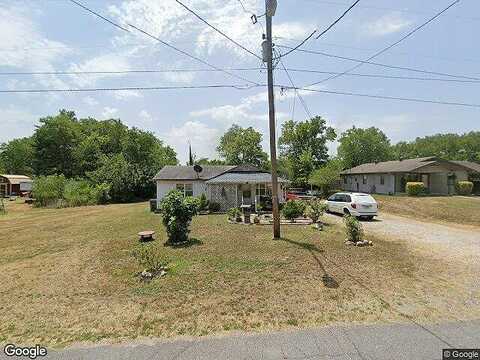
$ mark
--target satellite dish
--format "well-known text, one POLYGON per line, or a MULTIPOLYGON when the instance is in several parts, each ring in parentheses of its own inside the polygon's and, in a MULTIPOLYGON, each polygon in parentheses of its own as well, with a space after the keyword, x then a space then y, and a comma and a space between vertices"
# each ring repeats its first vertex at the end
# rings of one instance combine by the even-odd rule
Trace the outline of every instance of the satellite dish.
POLYGON ((203 170, 203 168, 199 165, 195 165, 194 167, 194 171, 198 174, 202 172, 203 170))

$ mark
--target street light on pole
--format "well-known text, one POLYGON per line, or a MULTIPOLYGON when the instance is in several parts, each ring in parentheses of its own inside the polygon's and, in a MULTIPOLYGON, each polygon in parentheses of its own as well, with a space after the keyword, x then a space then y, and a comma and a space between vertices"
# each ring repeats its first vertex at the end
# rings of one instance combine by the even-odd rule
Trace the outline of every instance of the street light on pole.
POLYGON ((276 153, 275 114, 274 94, 273 73, 272 24, 272 18, 275 14, 277 6, 277 0, 265 0, 266 12, 266 38, 262 44, 263 57, 263 61, 267 63, 268 96, 269 108, 269 123, 270 145, 271 164, 272 186, 272 202, 273 224, 273 239, 280 239, 281 235, 280 228, 279 200, 278 193, 277 157, 276 153))

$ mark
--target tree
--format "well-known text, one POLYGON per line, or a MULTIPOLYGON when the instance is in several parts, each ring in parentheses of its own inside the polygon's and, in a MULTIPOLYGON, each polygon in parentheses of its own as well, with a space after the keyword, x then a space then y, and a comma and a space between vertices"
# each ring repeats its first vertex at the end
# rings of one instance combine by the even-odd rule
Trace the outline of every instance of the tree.
POLYGON ((62 174, 69 178, 77 175, 76 171, 78 168, 74 154, 75 148, 80 141, 80 128, 74 113, 62 109, 58 115, 40 119, 41 125, 37 128, 33 137, 34 158, 33 165, 35 173, 45 175, 62 174))
POLYGON ((390 141, 384 133, 380 130, 378 128, 372 127, 365 129, 355 127, 355 126, 341 134, 339 141, 338 155, 342 160, 345 168, 351 168, 366 163, 378 162, 390 160, 392 156, 390 141))
POLYGON ((19 139, 15 139, 0 146, 0 169, 2 173, 26 175, 32 175, 33 171, 32 166, 34 152, 31 138, 21 138, 19 139))
POLYGON ((217 150, 228 165, 236 165, 249 164, 260 167, 264 167, 268 159, 268 155, 264 152, 261 144, 262 140, 262 135, 251 127, 247 128, 243 128, 234 124, 221 138, 217 150))
POLYGON ((325 165, 321 168, 314 171, 311 176, 309 180, 309 184, 316 186, 320 189, 325 197, 331 189, 340 178, 340 173, 342 170, 342 164, 340 160, 336 159, 330 161, 325 165))
POLYGON ((327 142, 335 140, 336 136, 334 129, 326 125, 326 121, 322 117, 318 116, 303 122, 296 122, 292 120, 285 122, 282 127, 282 132, 279 139, 281 168, 288 174, 288 176, 295 186, 306 186, 311 173, 316 168, 328 161, 328 155, 327 142))
POLYGON ((226 165, 225 161, 217 159, 200 158, 200 159, 195 162, 196 164, 201 165, 226 165))

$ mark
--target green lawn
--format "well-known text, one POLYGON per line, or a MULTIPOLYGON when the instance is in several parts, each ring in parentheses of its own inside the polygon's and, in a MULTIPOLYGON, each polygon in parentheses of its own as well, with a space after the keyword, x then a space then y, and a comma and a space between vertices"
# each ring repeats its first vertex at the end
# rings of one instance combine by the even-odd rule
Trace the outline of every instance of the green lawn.
POLYGON ((379 202, 380 210, 388 213, 420 219, 424 219, 459 224, 480 226, 480 197, 472 198, 454 196, 434 197, 389 196, 375 195, 375 199, 379 202))
POLYGON ((32 209, 25 205, 8 203, 9 213, 0 217, 0 271, 2 275, 2 288, 0 292, 0 342, 61 346, 84 341, 119 341, 141 337, 169 337, 181 335, 203 335, 235 330, 255 331, 353 322, 406 321, 399 311, 420 320, 469 318, 480 316, 480 309, 465 303, 466 291, 473 278, 462 268, 450 268, 427 256, 411 252, 401 243, 374 238, 375 246, 366 248, 348 247, 344 245, 343 227, 331 224, 322 233, 303 226, 283 227, 284 240, 272 241, 270 226, 250 226, 227 224, 225 216, 199 216, 194 219, 191 236, 199 241, 193 247, 174 249, 162 246, 165 239, 160 217, 149 212, 147 203, 63 209, 32 209), (137 243, 137 231, 154 228, 157 232, 156 250, 170 259, 170 270, 167 276, 147 284, 141 283, 132 275, 141 269, 130 254, 137 243))

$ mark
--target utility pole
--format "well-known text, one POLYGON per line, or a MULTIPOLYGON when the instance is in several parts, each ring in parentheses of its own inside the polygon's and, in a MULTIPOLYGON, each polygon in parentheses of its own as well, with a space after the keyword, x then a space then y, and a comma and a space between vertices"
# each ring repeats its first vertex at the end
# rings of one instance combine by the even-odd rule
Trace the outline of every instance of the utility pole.
POLYGON ((266 39, 263 45, 263 53, 264 61, 267 62, 268 84, 269 119, 270 146, 271 160, 272 190, 273 229, 273 239, 280 239, 281 236, 280 227, 279 200, 278 193, 277 157, 276 152, 276 138, 274 93, 273 72, 272 18, 274 16, 277 4, 276 5, 276 0, 265 0, 266 16, 266 39))

